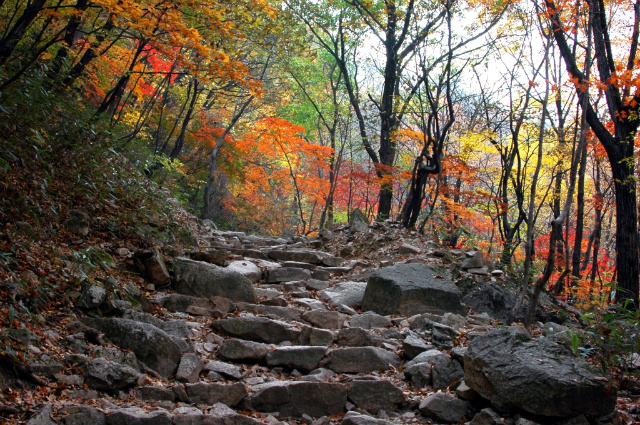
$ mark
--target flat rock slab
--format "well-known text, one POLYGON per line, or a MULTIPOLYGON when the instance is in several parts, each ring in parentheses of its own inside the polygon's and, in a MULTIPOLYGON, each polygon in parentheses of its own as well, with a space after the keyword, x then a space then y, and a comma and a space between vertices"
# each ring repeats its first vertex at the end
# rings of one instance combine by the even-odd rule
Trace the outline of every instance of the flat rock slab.
POLYGON ((322 264, 323 265, 333 267, 340 266, 342 263, 342 258, 334 256, 326 252, 321 251, 300 249, 292 250, 281 250, 275 249, 268 252, 269 258, 279 261, 284 262, 288 261, 306 263, 318 265, 322 264))
POLYGON ((213 322, 212 327, 216 330, 225 333, 230 336, 255 341, 276 344, 287 341, 293 342, 297 340, 301 331, 286 322, 270 319, 266 317, 247 315, 218 320, 213 322))
POLYGON ((348 281, 346 282, 342 282, 335 285, 320 292, 320 297, 335 306, 344 305, 351 307, 361 307, 367 285, 367 282, 356 282, 348 281))
POLYGON ((267 278, 268 283, 280 283, 284 282, 305 281, 311 279, 312 275, 310 271, 306 269, 298 267, 282 267, 274 269, 268 271, 267 278))
POLYGON ((438 422, 451 423, 459 423, 467 414, 469 407, 469 403, 465 401, 460 400, 449 394, 443 393, 435 393, 427 397, 420 403, 419 408, 420 412, 426 416, 434 419, 438 422))
POLYGON ((339 329, 343 327, 347 318, 347 316, 336 311, 330 310, 319 310, 317 309, 306 312, 302 315, 302 319, 319 328, 328 329, 339 329))
POLYGON ((180 257, 173 260, 175 282, 174 280, 174 287, 176 292, 187 295, 206 298, 216 296, 224 297, 234 301, 254 302, 255 298, 255 294, 252 281, 239 272, 204 262, 192 260, 180 257))
POLYGON ((262 277, 262 273, 257 265, 250 261, 245 260, 231 261, 226 268, 228 270, 237 272, 251 280, 254 283, 258 281, 262 277))
POLYGON ((190 403, 206 405, 212 405, 218 403, 222 403, 231 407, 235 406, 243 400, 246 394, 245 386, 241 383, 228 384, 200 382, 192 384, 186 384, 186 390, 188 397, 190 403))
POLYGON ((351 382, 348 394, 348 399, 355 404, 359 408, 375 414, 380 410, 391 411, 395 411, 404 400, 404 398, 401 390, 390 382, 383 380, 356 380, 351 382))
POLYGON ((116 410, 106 415, 106 421, 107 425, 172 425, 172 419, 170 413, 163 409, 161 409, 149 412, 139 407, 129 407, 116 410))
POLYGON ((462 294, 453 281, 448 278, 445 271, 426 264, 400 264, 380 269, 369 277, 362 303, 362 310, 370 310, 383 315, 390 315, 395 314, 408 316, 428 312, 437 313, 452 312, 460 314, 466 314, 466 310, 461 301, 462 294))
POLYGON ((220 345, 218 351, 218 355, 221 359, 239 362, 258 362, 262 360, 269 351, 270 347, 269 345, 258 342, 243 340, 245 339, 230 338, 220 345))
POLYGON ((120 347, 126 349, 131 349, 139 360, 162 376, 167 377, 175 371, 182 356, 182 351, 174 341, 167 333, 153 325, 128 319, 114 318, 89 318, 84 321, 88 326, 93 327, 104 333, 105 337, 120 347))
POLYGON ((378 314, 371 311, 368 311, 360 315, 354 316, 350 321, 350 326, 356 327, 364 329, 383 328, 387 328, 393 326, 393 322, 388 317, 382 316, 378 314))
POLYGON ((298 369, 304 371, 309 371, 317 368, 319 364, 326 352, 326 347, 318 346, 287 346, 283 347, 279 347, 269 352, 266 357, 267 366, 284 366, 293 369, 298 369))
POLYGON ((575 357, 567 347, 563 346, 548 338, 530 339, 526 336, 511 329, 499 329, 477 337, 472 340, 464 357, 465 369, 465 383, 483 397, 489 400, 498 411, 521 411, 549 417, 572 417, 582 414, 599 417, 613 412, 616 404, 617 388, 610 382, 601 376, 599 370, 582 359, 575 357))
POLYGON ((383 419, 379 419, 374 417, 359 413, 354 411, 350 411, 345 415, 343 419, 340 423, 342 425, 393 425, 393 422, 390 422, 383 419))
POLYGON ((348 347, 334 349, 329 351, 323 366, 339 373, 363 373, 389 369, 391 366, 396 367, 400 365, 400 360, 396 354, 378 347, 348 347))
POLYGON ((208 310, 213 310, 215 307, 215 303, 208 298, 195 297, 193 296, 174 293, 160 298, 156 301, 162 306, 173 312, 187 312, 189 308, 195 307, 208 310))
POLYGON ((88 387, 104 391, 113 391, 130 387, 135 385, 140 375, 137 371, 129 366, 108 360, 102 356, 89 362, 83 367, 84 373, 85 383, 88 387))
POLYGON ((59 418, 64 418, 62 420, 58 419, 58 423, 61 423, 65 425, 85 425, 89 424, 94 425, 106 425, 106 419, 105 414, 94 407, 90 406, 81 406, 68 406, 64 407, 57 412, 59 418))
POLYGON ((312 417, 319 417, 343 413, 347 400, 347 387, 338 383, 314 382, 276 381, 253 386, 249 396, 251 407, 255 410, 263 412, 278 412, 284 416, 301 417, 306 414, 312 417))
POLYGON ((247 312, 276 316, 286 320, 300 321, 301 316, 304 312, 303 310, 292 307, 247 303, 237 303, 236 307, 238 310, 247 312))

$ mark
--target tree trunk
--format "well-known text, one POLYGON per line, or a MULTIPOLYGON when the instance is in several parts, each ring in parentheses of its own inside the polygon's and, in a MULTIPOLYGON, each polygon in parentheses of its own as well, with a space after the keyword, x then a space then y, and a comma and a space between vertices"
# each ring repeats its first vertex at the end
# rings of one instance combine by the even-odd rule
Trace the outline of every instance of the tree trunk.
POLYGON ((45 5, 47 0, 35 0, 27 5, 23 13, 17 20, 13 27, 6 34, 0 41, 0 66, 4 65, 11 55, 19 42, 24 35, 28 27, 36 18, 45 5))

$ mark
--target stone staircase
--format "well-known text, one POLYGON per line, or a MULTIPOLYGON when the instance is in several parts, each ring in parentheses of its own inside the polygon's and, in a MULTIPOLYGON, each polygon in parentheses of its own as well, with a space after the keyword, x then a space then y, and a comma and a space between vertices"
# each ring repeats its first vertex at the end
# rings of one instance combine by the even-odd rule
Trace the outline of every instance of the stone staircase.
MULTIPOLYGON (((407 314, 387 313, 389 305, 375 305, 376 297, 365 311, 362 307, 369 277, 377 272, 379 261, 357 259, 345 260, 327 250, 338 251, 350 234, 346 228, 340 244, 331 245, 332 236, 325 233, 323 239, 259 237, 207 229, 201 251, 173 259, 171 275, 157 252, 137 256, 138 265, 149 279, 147 296, 139 295, 140 302, 114 301, 97 288, 85 288, 82 307, 88 314, 64 342, 70 353, 60 362, 65 365, 47 377, 57 383, 68 382, 62 400, 44 406, 28 421, 28 425, 51 424, 173 424, 177 425, 306 423, 318 425, 331 423, 354 424, 458 423, 471 420, 474 425, 504 422, 504 418, 479 400, 479 395, 464 383, 465 342, 492 330, 498 322, 486 312, 465 314, 465 308, 442 312, 442 304, 417 307, 411 302, 425 298, 415 292, 402 293, 407 314)), ((401 263, 434 268, 434 280, 453 283, 439 251, 416 239, 412 245, 402 241, 394 252, 395 261, 383 257, 387 264, 401 263)), ((414 279, 393 268, 398 280, 414 279)), ((527 419, 511 416, 511 422, 523 425, 527 419)), ((495 277, 481 273, 482 279, 495 281, 495 277)), ((460 305, 464 293, 460 293, 453 307, 460 305)), ((351 253, 361 247, 351 243, 351 253)))

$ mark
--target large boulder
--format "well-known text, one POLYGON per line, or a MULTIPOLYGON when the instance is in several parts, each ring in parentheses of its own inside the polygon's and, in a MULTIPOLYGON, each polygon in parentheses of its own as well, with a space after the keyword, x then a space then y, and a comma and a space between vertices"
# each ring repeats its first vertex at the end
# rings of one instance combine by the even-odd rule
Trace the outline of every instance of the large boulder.
POLYGON ((430 312, 440 313, 451 312, 462 314, 467 313, 461 302, 461 292, 450 279, 446 277, 446 273, 432 266, 424 264, 413 263, 409 264, 400 264, 381 269, 370 276, 368 280, 361 308, 365 311, 370 310, 383 315, 399 314, 408 316, 421 313, 430 312))
POLYGON ((227 298, 233 301, 239 301, 252 302, 256 299, 254 288, 251 280, 239 272, 204 262, 192 260, 180 257, 175 259, 173 262, 175 280, 174 285, 176 292, 187 295, 206 298, 215 296, 219 296, 227 298))
POLYGON ((278 412, 284 416, 302 417, 302 415, 308 415, 312 417, 319 417, 344 413, 347 400, 347 388, 341 383, 312 382, 274 381, 254 386, 249 397, 252 409, 263 412, 278 412))
POLYGON ((465 383, 484 398, 488 399, 497 410, 503 412, 522 411, 537 415, 552 417, 572 417, 582 414, 596 417, 610 414, 615 409, 617 388, 600 374, 599 370, 580 358, 576 358, 567 347, 547 338, 532 339, 514 329, 499 329, 473 339, 464 357, 465 373, 465 383))
POLYGON ((164 331, 150 324, 122 318, 85 318, 85 323, 89 326, 97 329, 104 334, 106 338, 122 348, 131 349, 139 360, 163 377, 167 377, 175 371, 182 356, 182 351, 170 336, 164 331))

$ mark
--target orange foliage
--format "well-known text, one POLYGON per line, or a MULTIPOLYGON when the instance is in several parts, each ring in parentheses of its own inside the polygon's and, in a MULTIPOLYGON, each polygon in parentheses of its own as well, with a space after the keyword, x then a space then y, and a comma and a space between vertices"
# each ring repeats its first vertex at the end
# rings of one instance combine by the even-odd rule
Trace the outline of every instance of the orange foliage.
POLYGON ((279 118, 269 117, 257 121, 251 130, 232 142, 232 148, 242 163, 242 173, 232 190, 233 196, 229 201, 228 206, 235 211, 242 227, 251 223, 263 231, 273 234, 280 234, 284 231, 294 229, 299 232, 310 230, 309 220, 314 207, 322 205, 329 189, 327 174, 329 169, 327 161, 332 152, 332 148, 311 144, 302 137, 306 129, 279 118))

